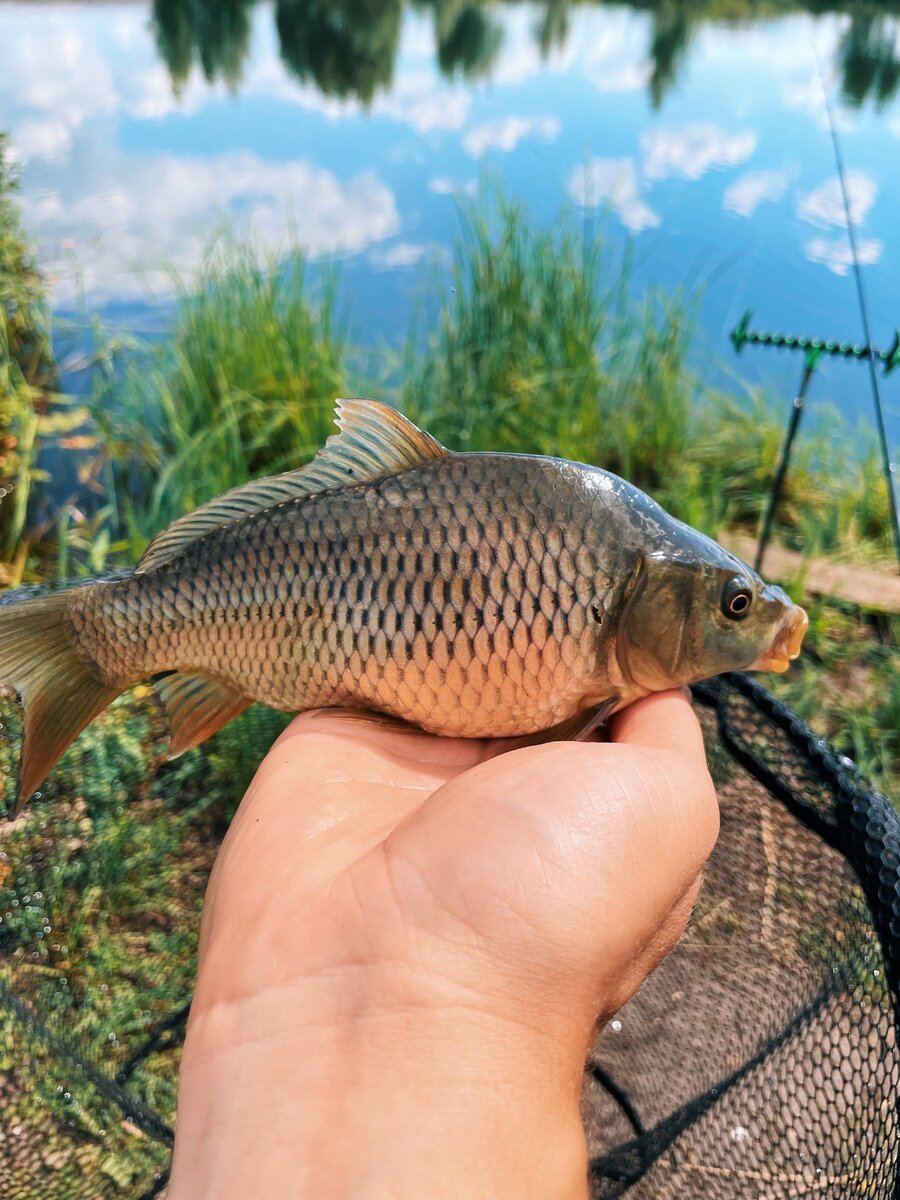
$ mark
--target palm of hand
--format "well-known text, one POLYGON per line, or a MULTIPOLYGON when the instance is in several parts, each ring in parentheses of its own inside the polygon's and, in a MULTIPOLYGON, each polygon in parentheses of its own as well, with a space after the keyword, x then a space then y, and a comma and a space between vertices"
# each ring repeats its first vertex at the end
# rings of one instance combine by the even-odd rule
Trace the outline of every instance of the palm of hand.
POLYGON ((608 1015, 622 1003, 679 934, 717 828, 714 799, 695 719, 682 696, 668 693, 633 706, 614 724, 615 744, 549 744, 501 755, 493 743, 457 741, 376 729, 320 714, 298 718, 271 750, 240 808, 217 861, 204 916, 203 965, 195 1004, 250 997, 353 974, 385 984, 402 1003, 444 998, 503 1005, 516 1021, 546 1029, 561 1012, 566 1026, 574 1011, 608 1015))

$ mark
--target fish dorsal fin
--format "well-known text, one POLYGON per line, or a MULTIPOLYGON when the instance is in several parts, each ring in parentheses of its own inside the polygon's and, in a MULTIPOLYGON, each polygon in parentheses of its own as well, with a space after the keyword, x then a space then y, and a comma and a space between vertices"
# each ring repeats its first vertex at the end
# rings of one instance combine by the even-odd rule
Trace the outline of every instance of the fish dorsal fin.
POLYGON ((136 574, 144 573, 167 562, 188 545, 215 529, 285 501, 300 498, 330 489, 371 481, 447 455, 449 451, 396 410, 384 404, 369 399, 343 399, 336 403, 336 419, 340 432, 329 437, 325 445, 306 466, 283 474, 250 481, 210 501, 171 524, 150 543, 135 570, 136 574))

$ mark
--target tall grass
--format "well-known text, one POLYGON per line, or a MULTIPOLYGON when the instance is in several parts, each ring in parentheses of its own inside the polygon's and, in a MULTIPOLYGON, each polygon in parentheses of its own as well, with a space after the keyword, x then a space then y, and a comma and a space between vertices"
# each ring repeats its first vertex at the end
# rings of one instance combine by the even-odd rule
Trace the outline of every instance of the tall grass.
MULTIPOLYGON (((691 351, 697 297, 682 292, 631 298, 628 259, 616 259, 595 232, 563 217, 547 230, 531 224, 522 209, 493 191, 465 210, 449 281, 441 278, 438 326, 423 348, 410 341, 399 397, 410 415, 453 448, 544 453, 588 461, 618 472, 649 491, 672 512, 716 537, 736 527, 752 533, 760 527, 783 434, 782 421, 759 395, 724 394, 705 387, 691 351)), ((278 257, 224 236, 213 245, 195 281, 178 281, 179 298, 170 334, 156 346, 131 346, 123 362, 105 376, 92 405, 104 466, 106 495, 88 511, 66 506, 56 523, 55 568, 64 575, 133 563, 152 535, 181 514, 251 477, 295 467, 307 460, 332 432, 333 399, 347 393, 348 363, 353 359, 337 314, 336 275, 326 269, 313 287, 301 249, 278 257)), ((781 539, 811 553, 842 551, 871 558, 890 554, 887 495, 873 456, 860 460, 831 422, 827 432, 805 432, 796 450, 775 526, 781 539)), ((877 723, 896 711, 894 642, 867 701, 877 723)), ((900 749, 888 738, 869 758, 883 776, 888 760, 900 764, 900 749)), ((803 704, 808 679, 798 683, 797 702, 803 704)), ((841 659, 821 661, 837 672, 841 659)))
POLYGON ((550 454, 600 463, 646 486, 663 487, 685 451, 692 434, 692 407, 700 387, 687 363, 693 308, 687 296, 652 295, 637 308, 628 303, 628 263, 615 261, 600 238, 563 219, 550 231, 532 227, 521 208, 495 196, 466 210, 463 231, 457 243, 451 287, 444 299, 438 330, 420 361, 412 363, 403 394, 407 410, 459 448, 507 450, 550 454))
MULTIPOLYGON (((531 226, 522 209, 494 195, 466 209, 448 287, 443 297, 438 327, 421 356, 411 355, 403 391, 405 410, 456 449, 507 450, 552 454, 600 464, 646 489, 676 515, 714 535, 733 525, 755 532, 765 509, 783 435, 783 421, 760 394, 729 395, 705 387, 691 357, 697 296, 656 291, 638 301, 629 298, 628 259, 616 261, 598 236, 562 218, 550 231, 531 226)), ((861 459, 845 439, 834 439, 835 421, 828 432, 806 433, 796 449, 775 527, 787 541, 814 552, 833 551, 846 544, 872 558, 890 554, 887 490, 874 464, 874 449, 861 459)))
POLYGON ((180 280, 178 306, 170 337, 156 347, 132 347, 124 374, 112 373, 95 399, 94 412, 108 456, 110 486, 132 554, 167 523, 208 499, 256 475, 289 469, 310 458, 332 430, 333 399, 346 391, 345 340, 336 316, 335 273, 326 271, 317 291, 308 286, 306 260, 298 248, 279 258, 226 236, 214 242, 196 278, 188 284, 180 280))
POLYGON ((47 412, 57 380, 50 334, 50 320, 45 288, 26 237, 15 200, 17 180, 6 136, 0 133, 0 584, 16 581, 20 576, 25 556, 30 497, 36 477, 38 435, 42 415, 47 412))

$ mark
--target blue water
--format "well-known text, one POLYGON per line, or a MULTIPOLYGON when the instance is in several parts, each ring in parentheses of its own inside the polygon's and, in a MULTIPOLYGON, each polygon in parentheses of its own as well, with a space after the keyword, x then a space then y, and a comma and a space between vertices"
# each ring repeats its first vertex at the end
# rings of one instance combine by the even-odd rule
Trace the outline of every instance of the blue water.
MULTIPOLYGON (((862 62, 862 85, 847 67, 847 48, 859 29, 842 13, 815 17, 802 12, 742 25, 697 20, 676 57, 667 86, 656 86, 663 52, 652 57, 655 15, 629 7, 555 4, 566 26, 544 53, 536 31, 549 11, 542 5, 507 3, 452 10, 466 19, 456 66, 442 72, 435 47, 447 5, 376 3, 369 47, 365 28, 351 27, 375 66, 353 74, 347 53, 328 69, 315 61, 302 80, 286 66, 271 4, 227 0, 247 25, 234 54, 202 71, 196 57, 183 81, 159 55, 159 12, 145 4, 0 4, 0 129, 8 129, 21 164, 23 213, 61 314, 97 313, 138 330, 158 327, 172 293, 172 270, 190 278, 213 232, 227 221, 276 248, 296 236, 315 260, 339 258, 352 338, 368 345, 403 346, 414 310, 434 311, 436 286, 459 224, 458 205, 487 173, 525 203, 538 221, 550 223, 561 210, 609 210, 603 227, 614 246, 635 245, 634 288, 706 281, 696 362, 708 381, 720 383, 734 370, 788 403, 802 364, 784 353, 750 349, 736 361, 726 335, 748 307, 759 326, 842 339, 862 336, 845 225, 825 115, 823 76, 835 103, 876 341, 888 345, 899 322, 900 96, 891 95, 890 70, 880 105, 873 98, 880 58, 862 62)), ((812 387, 813 410, 832 403, 851 423, 872 413, 865 366, 828 363, 812 387)), ((890 66, 900 60, 900 22, 885 16, 871 35, 890 66)), ((884 381, 892 445, 900 449, 899 370, 884 381)), ((358 27, 367 6, 348 5, 358 27)))

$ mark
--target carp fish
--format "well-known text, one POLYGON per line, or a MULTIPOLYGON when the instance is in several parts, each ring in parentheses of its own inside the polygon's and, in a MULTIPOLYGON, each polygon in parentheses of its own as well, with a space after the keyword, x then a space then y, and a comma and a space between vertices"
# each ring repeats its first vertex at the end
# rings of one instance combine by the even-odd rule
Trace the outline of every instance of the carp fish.
POLYGON ((451 452, 395 410, 376 401, 352 399, 337 404, 338 432, 306 467, 237 487, 171 524, 152 541, 132 573, 0 607, 0 687, 16 692, 25 709, 17 798, 18 812, 80 731, 123 690, 152 676, 168 715, 173 757, 210 736, 255 700, 287 712, 333 706, 386 715, 436 734, 460 737, 511 737, 531 741, 585 738, 608 714, 647 694, 744 667, 781 671, 797 656, 808 622, 804 611, 723 547, 676 519, 636 487, 603 469, 542 455, 451 452))

